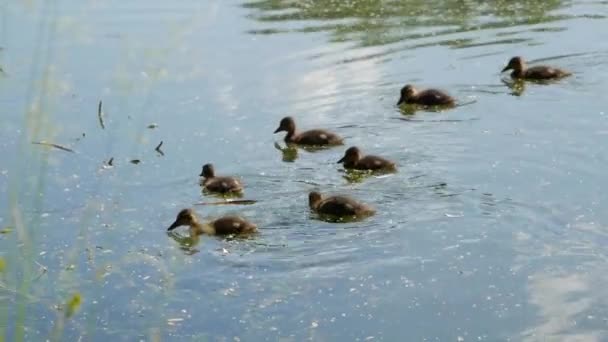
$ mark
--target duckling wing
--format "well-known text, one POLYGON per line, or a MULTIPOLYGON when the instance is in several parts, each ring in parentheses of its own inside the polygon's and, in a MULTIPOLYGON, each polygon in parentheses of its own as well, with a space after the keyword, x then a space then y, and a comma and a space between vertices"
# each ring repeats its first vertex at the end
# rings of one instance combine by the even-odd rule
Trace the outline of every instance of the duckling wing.
POLYGON ((239 181, 235 178, 231 177, 216 177, 206 180, 204 186, 210 191, 223 193, 230 192, 238 192, 242 191, 242 186, 239 181))
POLYGON ((373 170, 377 170, 390 168, 394 168, 394 163, 384 158, 377 156, 370 155, 364 157, 358 161, 357 166, 360 169, 373 170))
POLYGON ((340 196, 333 196, 322 201, 319 205, 319 213, 340 216, 352 216, 356 215, 360 209, 361 205, 353 200, 349 198, 340 196))
POLYGON ((526 78, 535 79, 545 79, 556 78, 566 76, 570 74, 563 70, 557 68, 546 66, 536 66, 526 69, 525 76, 526 78))
POLYGON ((214 228, 217 235, 224 235, 235 234, 250 233, 256 231, 257 227, 253 224, 240 217, 236 216, 226 216, 215 220, 213 223, 214 228))
POLYGON ((342 138, 335 134, 331 132, 325 130, 317 129, 301 132, 297 137, 296 142, 300 144, 309 145, 319 145, 338 144, 342 142, 342 138))
POLYGON ((420 104, 429 105, 448 105, 454 103, 454 99, 450 96, 443 92, 439 90, 433 89, 429 89, 423 91, 418 94, 417 99, 420 104))

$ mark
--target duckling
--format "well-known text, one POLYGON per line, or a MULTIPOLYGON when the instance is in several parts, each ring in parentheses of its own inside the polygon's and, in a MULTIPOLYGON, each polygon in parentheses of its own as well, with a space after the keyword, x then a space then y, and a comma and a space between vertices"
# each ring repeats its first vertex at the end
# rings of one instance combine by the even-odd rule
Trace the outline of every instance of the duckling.
POLYGON ((282 131, 286 131, 285 142, 289 144, 290 143, 302 145, 315 145, 319 146, 324 145, 342 145, 343 139, 338 135, 328 131, 320 129, 316 129, 305 131, 300 133, 296 133, 296 127, 294 119, 289 116, 282 119, 278 128, 274 132, 275 134, 282 131))
POLYGON ((440 90, 434 89, 428 89, 419 91, 412 85, 409 84, 404 86, 401 90, 401 95, 399 100, 397 104, 398 106, 404 103, 409 104, 415 104, 427 106, 454 106, 455 102, 454 98, 444 92, 440 90))
POLYGON ((517 56, 510 59, 508 63, 502 70, 502 72, 512 69, 511 77, 515 79, 541 80, 556 79, 571 75, 570 72, 557 68, 543 65, 527 68, 526 64, 522 57, 517 56))
POLYGON ((180 226, 189 226, 190 235, 195 236, 203 234, 214 235, 246 234, 255 233, 257 230, 257 226, 238 216, 225 216, 207 223, 200 223, 197 216, 193 210, 188 208, 189 209, 184 209, 179 212, 174 223, 166 230, 171 231, 180 226))
POLYGON ((214 168, 212 164, 206 164, 202 167, 202 171, 199 176, 205 178, 201 182, 202 186, 209 191, 219 193, 241 193, 243 189, 242 185, 239 180, 233 177, 215 176, 214 168))
POLYGON ((372 155, 362 156, 360 149, 354 146, 347 149, 344 155, 337 163, 343 163, 346 169, 367 170, 388 170, 395 171, 396 167, 395 163, 391 161, 381 157, 372 155))
POLYGON ((321 193, 314 191, 309 193, 309 205, 311 210, 319 214, 341 217, 364 217, 373 215, 376 211, 367 205, 356 201, 355 200, 345 196, 331 196, 324 199, 321 193))

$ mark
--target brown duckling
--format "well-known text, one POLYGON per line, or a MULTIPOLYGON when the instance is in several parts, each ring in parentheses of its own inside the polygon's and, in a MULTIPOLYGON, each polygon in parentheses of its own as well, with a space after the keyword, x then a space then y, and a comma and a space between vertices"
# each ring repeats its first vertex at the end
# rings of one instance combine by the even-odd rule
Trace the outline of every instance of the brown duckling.
POLYGON ((517 56, 510 59, 507 65, 502 70, 502 72, 512 69, 511 77, 515 79, 541 80, 556 79, 571 75, 570 72, 557 68, 543 65, 535 66, 528 68, 522 57, 517 56))
POLYGON ((395 163, 391 161, 381 157, 372 155, 363 156, 359 148, 353 146, 347 149, 344 155, 337 163, 343 163, 346 169, 367 170, 388 170, 395 171, 396 167, 395 163))
POLYGON ((212 164, 206 164, 202 167, 202 171, 199 177, 205 177, 201 182, 202 186, 209 191, 213 192, 222 193, 241 193, 243 189, 242 185, 239 180, 233 177, 219 176, 215 176, 214 168, 212 164))
POLYGON ((428 89, 419 91, 412 85, 409 84, 404 86, 401 90, 401 95, 399 100, 397 104, 398 106, 404 103, 407 104, 415 104, 427 106, 454 106, 455 102, 454 98, 449 95, 441 90, 433 89, 428 89))
POLYGON ((296 132, 296 127, 294 119, 291 117, 286 117, 281 120, 279 127, 274 132, 275 134, 282 131, 286 131, 285 142, 289 144, 290 143, 302 145, 315 145, 319 146, 326 145, 342 145, 343 139, 338 135, 328 131, 320 129, 315 129, 306 131, 299 133, 296 132))
POLYGON ((324 199, 320 192, 313 191, 309 193, 309 205, 311 210, 319 214, 341 217, 366 217, 374 214, 375 210, 367 205, 356 201, 355 200, 345 196, 329 196, 324 199))
POLYGON ((170 231, 180 226, 189 226, 190 234, 191 236, 195 236, 203 234, 214 235, 221 235, 242 234, 255 233, 257 230, 257 226, 238 216, 225 216, 206 223, 200 223, 196 214, 192 209, 183 209, 178 214, 175 221, 167 230, 170 231))

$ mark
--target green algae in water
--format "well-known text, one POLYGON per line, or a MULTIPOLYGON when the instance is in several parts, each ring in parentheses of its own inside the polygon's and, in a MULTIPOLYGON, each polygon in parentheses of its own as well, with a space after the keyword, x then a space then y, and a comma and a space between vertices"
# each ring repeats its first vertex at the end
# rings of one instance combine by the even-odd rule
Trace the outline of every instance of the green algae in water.
POLYGON ((65 317, 68 318, 72 317, 79 309, 82 303, 82 297, 79 293, 75 293, 71 297, 66 304, 65 317))

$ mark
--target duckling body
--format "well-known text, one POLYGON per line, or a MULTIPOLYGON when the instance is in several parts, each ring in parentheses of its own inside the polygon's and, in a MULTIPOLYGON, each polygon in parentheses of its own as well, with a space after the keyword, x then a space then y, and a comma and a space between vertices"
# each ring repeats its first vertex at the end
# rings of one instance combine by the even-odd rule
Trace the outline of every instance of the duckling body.
POLYGON ((238 216, 225 216, 206 223, 200 223, 197 216, 192 209, 183 209, 178 214, 175 221, 167 230, 170 231, 180 226, 189 226, 190 236, 195 236, 203 234, 214 235, 233 235, 255 233, 257 230, 257 226, 238 216))
POLYGON ((341 137, 334 133, 321 129, 314 129, 298 133, 296 131, 296 127, 294 119, 291 117, 286 117, 281 120, 279 127, 275 130, 275 134, 282 131, 287 132, 284 141, 289 144, 293 144, 315 146, 334 145, 338 145, 342 144, 343 140, 341 137))
POLYGON ((222 193, 239 193, 243 191, 243 187, 239 180, 233 177, 221 176, 215 176, 214 168, 212 164, 205 164, 202 169, 200 176, 204 177, 201 181, 201 185, 206 189, 211 192, 222 193))
POLYGON ((348 169, 363 170, 380 170, 395 171, 396 167, 395 163, 389 160, 382 157, 372 155, 362 156, 361 152, 359 148, 353 146, 349 148, 345 151, 345 155, 337 163, 343 163, 344 168, 348 169))
POLYGON ((542 65, 528 68, 523 58, 518 56, 510 59, 509 63, 502 70, 502 72, 509 70, 513 70, 510 76, 515 79, 542 80, 559 79, 571 75, 571 73, 567 71, 554 67, 542 65))
POLYGON ((436 89, 417 90, 414 86, 409 84, 402 87, 400 98, 397 104, 398 106, 402 104, 416 104, 426 106, 455 106, 455 99, 443 91, 436 89))
POLYGON ((345 196, 330 196, 325 198, 318 192, 314 191, 309 194, 309 205, 311 209, 318 214, 329 215, 339 217, 363 217, 373 215, 376 211, 367 205, 345 196))

